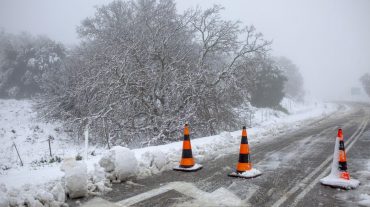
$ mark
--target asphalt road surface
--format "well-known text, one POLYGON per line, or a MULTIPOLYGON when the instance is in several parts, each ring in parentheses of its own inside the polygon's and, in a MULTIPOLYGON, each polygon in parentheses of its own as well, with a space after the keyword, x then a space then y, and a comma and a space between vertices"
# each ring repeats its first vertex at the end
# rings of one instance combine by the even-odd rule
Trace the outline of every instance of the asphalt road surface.
MULTIPOLYGON (((343 128, 348 166, 351 176, 356 178, 356 172, 364 170, 363 161, 370 158, 370 123, 370 106, 363 104, 351 104, 352 109, 344 113, 336 113, 319 120, 308 120, 306 124, 299 129, 292 131, 285 132, 275 137, 268 142, 257 143, 251 146, 251 155, 253 166, 263 172, 261 176, 251 179, 231 178, 226 175, 234 170, 238 157, 239 152, 216 159, 204 164, 204 168, 200 171, 189 173, 174 171, 166 171, 161 174, 144 179, 134 181, 134 184, 114 184, 112 191, 100 198, 81 202, 88 206, 218 206, 348 206, 358 206, 355 202, 338 197, 339 190, 319 184, 319 179, 329 174, 337 131, 339 127, 343 128)), ((76 201, 69 201, 70 206, 77 206, 76 201)), ((357 190, 352 190, 354 194, 357 190)))

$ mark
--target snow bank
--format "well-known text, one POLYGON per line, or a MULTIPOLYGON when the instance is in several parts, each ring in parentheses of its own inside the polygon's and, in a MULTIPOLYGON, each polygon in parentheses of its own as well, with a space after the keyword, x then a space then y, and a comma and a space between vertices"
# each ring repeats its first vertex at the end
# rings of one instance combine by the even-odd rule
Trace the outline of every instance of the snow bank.
POLYGON ((65 172, 65 186, 66 192, 70 198, 77 198, 86 196, 88 192, 87 184, 88 182, 87 168, 86 164, 82 161, 77 161, 73 158, 69 159, 65 159, 61 168, 61 170, 65 172))
MULTIPOLYGON (((7 203, 12 207, 15 206, 23 206, 25 203, 29 206, 62 206, 66 200, 68 194, 70 198, 74 198, 91 195, 100 195, 111 190, 111 184, 105 177, 104 169, 99 166, 95 161, 94 169, 88 171, 88 165, 83 161, 77 161, 73 158, 66 158, 60 167, 60 169, 66 173, 60 172, 65 175, 60 179, 49 181, 45 180, 44 184, 39 184, 35 185, 31 184, 25 184, 17 188, 11 187, 9 191, 4 184, 0 184, 0 204, 7 203)), ((43 174, 38 175, 42 178, 43 174)), ((31 181, 33 178, 28 177, 31 181)), ((90 160, 88 163, 91 164, 90 160)))
POLYGON ((9 207, 20 206, 30 206, 34 207, 53 206, 60 206, 64 205, 65 197, 61 196, 62 193, 64 196, 64 191, 60 192, 56 192, 59 190, 57 186, 49 185, 51 186, 43 186, 42 188, 38 186, 24 185, 22 189, 17 189, 13 188, 9 190, 3 189, 0 193, 0 206, 3 207, 11 206, 9 207), (59 199, 55 197, 60 195, 59 199))
POLYGON ((6 193, 0 192, 0 207, 8 207, 9 205, 9 201, 5 194, 6 193))
MULTIPOLYGON (((112 180, 117 181, 117 182, 124 181, 136 175, 138 163, 134 154, 134 152, 127 148, 119 146, 115 146, 104 155, 99 162, 100 165, 104 168, 107 173, 109 173, 108 177, 112 180)), ((161 162, 159 161, 159 166, 161 162)))
POLYGON ((62 203, 66 200, 65 191, 63 187, 60 183, 57 183, 53 188, 51 191, 51 192, 53 195, 55 200, 59 202, 63 202, 62 203))

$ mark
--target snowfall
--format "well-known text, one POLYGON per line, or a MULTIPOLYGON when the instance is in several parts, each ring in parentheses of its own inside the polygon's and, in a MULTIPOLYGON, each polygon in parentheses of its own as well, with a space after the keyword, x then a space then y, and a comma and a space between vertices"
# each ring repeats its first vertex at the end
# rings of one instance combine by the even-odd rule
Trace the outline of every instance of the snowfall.
MULTIPOLYGON (((140 179, 169 170, 178 165, 182 149, 182 140, 168 144, 135 149, 130 149, 119 146, 113 146, 110 150, 95 146, 86 146, 86 142, 82 139, 78 141, 64 131, 61 123, 47 123, 39 120, 36 113, 33 109, 33 102, 29 100, 0 100, 0 139, 2 143, 0 147, 0 207, 15 206, 68 206, 65 202, 67 197, 72 198, 101 195, 111 190, 112 183, 127 182, 131 179, 140 179), (81 160, 76 160, 76 157, 81 157, 81 160)), ((289 110, 289 115, 268 108, 253 109, 254 115, 251 120, 246 120, 247 124, 252 121, 252 127, 247 128, 250 144, 267 142, 276 136, 287 131, 297 129, 314 118, 319 119, 339 111, 339 106, 332 103, 323 103, 315 101, 298 103, 284 98, 282 105, 289 110)), ((199 138, 192 137, 193 156, 199 164, 239 151, 241 130, 232 132, 223 132, 218 135, 199 138)), ((370 195, 362 192, 358 201, 360 205, 370 206, 370 195)), ((348 106, 345 110, 349 110, 348 106)))

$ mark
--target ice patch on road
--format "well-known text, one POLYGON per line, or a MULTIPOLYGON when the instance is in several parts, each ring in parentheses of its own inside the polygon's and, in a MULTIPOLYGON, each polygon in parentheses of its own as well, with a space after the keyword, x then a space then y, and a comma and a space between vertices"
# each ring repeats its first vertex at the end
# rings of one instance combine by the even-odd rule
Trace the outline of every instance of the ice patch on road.
POLYGON ((290 145, 286 147, 279 151, 275 151, 269 152, 267 156, 262 160, 254 165, 257 168, 263 169, 261 170, 265 171, 269 171, 274 170, 282 166, 287 167, 291 167, 292 163, 291 162, 296 160, 300 160, 303 157, 307 156, 307 154, 311 154, 316 152, 318 150, 313 147, 314 145, 315 147, 315 142, 321 140, 321 138, 317 137, 314 138, 310 136, 298 141, 297 142, 296 140, 294 145, 290 145))
POLYGON ((181 182, 171 182, 159 188, 148 191, 115 203, 120 206, 130 206, 152 198, 173 190, 193 199, 188 201, 175 203, 173 206, 181 207, 184 206, 245 206, 245 203, 236 195, 231 191, 225 188, 221 187, 210 193, 199 189, 193 183, 181 182))
POLYGON ((121 207, 121 206, 100 198, 94 198, 89 201, 83 204, 81 207, 121 207))
POLYGON ((243 200, 248 201, 261 187, 254 184, 250 182, 247 181, 249 180, 242 180, 238 179, 238 181, 234 181, 227 189, 232 192, 243 200))
POLYGON ((370 207, 370 195, 366 194, 360 194, 360 198, 359 196, 360 201, 357 203, 363 206, 368 206, 370 207))

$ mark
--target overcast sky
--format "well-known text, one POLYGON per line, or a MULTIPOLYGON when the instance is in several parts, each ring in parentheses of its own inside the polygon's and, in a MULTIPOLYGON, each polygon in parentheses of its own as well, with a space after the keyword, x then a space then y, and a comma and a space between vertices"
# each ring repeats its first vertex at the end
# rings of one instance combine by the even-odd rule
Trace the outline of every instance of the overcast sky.
MULTIPOLYGON (((218 3, 226 8, 222 14, 226 19, 239 20, 248 25, 253 24, 259 31, 263 33, 266 39, 273 40, 273 54, 277 56, 285 56, 291 59, 300 69, 304 77, 306 88, 312 96, 327 99, 339 98, 348 96, 350 88, 354 86, 360 86, 359 77, 366 72, 370 72, 370 0, 245 0, 177 0, 178 8, 180 12, 187 8, 199 5, 204 9, 218 3)), ((110 2, 102 0, 0 0, 0 27, 11 33, 27 31, 33 34, 43 34, 66 44, 78 44, 78 37, 75 31, 81 20, 94 14, 94 6, 110 2)))

